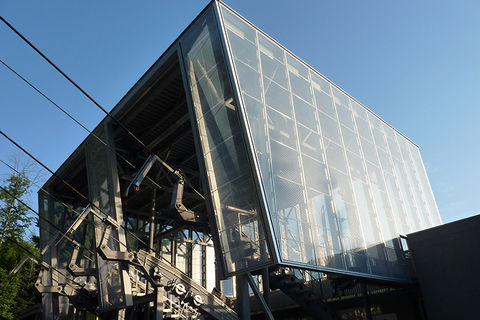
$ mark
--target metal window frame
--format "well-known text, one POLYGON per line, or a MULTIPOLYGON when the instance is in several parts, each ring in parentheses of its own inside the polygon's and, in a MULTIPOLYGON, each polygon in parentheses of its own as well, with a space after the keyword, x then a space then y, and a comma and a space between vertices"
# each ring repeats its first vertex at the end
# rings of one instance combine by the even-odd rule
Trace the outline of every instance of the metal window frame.
POLYGON ((239 116, 241 126, 240 127, 246 147, 250 166, 253 176, 261 211, 260 215, 263 221, 264 231, 266 236, 267 244, 272 261, 271 263, 265 264, 265 267, 280 263, 280 256, 273 232, 273 225, 268 212, 268 205, 266 201, 266 196, 261 178, 259 166, 254 151, 253 138, 250 131, 245 110, 245 105, 242 97, 237 74, 233 60, 233 56, 231 50, 227 37, 224 21, 220 7, 223 3, 219 1, 214 1, 215 15, 219 29, 223 52, 226 60, 227 71, 229 75, 230 80, 234 97, 238 104, 239 116))
POLYGON ((262 201, 261 202, 264 218, 268 223, 269 229, 267 233, 270 242, 270 246, 274 248, 272 256, 275 264, 291 267, 296 267, 307 270, 330 273, 336 273, 368 279, 373 279, 390 282, 392 281, 404 283, 408 283, 412 280, 405 278, 389 277, 352 271, 319 266, 315 266, 310 264, 282 259, 280 254, 278 245, 273 234, 274 231, 270 215, 268 213, 268 205, 266 202, 266 196, 261 179, 258 162, 254 154, 253 139, 248 125, 248 121, 246 116, 245 105, 241 93, 237 74, 233 60, 233 55, 227 37, 223 17, 220 6, 222 6, 282 49, 294 59, 301 64, 327 81, 332 87, 337 89, 342 93, 365 109, 367 113, 377 118, 392 129, 409 143, 418 148, 418 146, 408 138, 390 125, 373 112, 313 68, 250 22, 220 0, 214 0, 218 23, 221 28, 221 36, 224 47, 224 54, 228 57, 227 64, 227 68, 233 81, 234 94, 239 104, 239 109, 241 114, 242 130, 248 144, 248 155, 255 173, 255 183, 262 201))

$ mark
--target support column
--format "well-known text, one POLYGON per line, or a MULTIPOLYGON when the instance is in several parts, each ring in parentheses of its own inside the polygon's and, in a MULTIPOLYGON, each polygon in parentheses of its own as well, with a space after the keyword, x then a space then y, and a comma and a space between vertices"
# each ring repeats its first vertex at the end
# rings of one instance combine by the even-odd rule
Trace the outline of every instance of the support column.
POLYGON ((154 245, 154 239, 155 223, 155 219, 156 199, 156 190, 155 188, 153 189, 151 215, 150 221, 149 246, 150 246, 149 253, 152 254, 154 253, 153 247, 154 245))
MULTIPOLYGON (((112 128, 107 123, 103 123, 93 132, 101 139, 107 143, 108 147, 92 136, 87 139, 85 147, 89 195, 89 199, 93 205, 115 220, 120 226, 124 225, 120 192, 120 187, 112 128)), ((96 256, 97 282, 99 295, 100 309, 104 309, 113 307, 121 309, 132 305, 132 295, 128 267, 117 261, 104 260, 97 252, 96 256)), ((114 251, 127 251, 126 244, 126 235, 124 229, 120 228, 116 230, 111 230, 110 237, 105 240, 108 248, 114 251)), ((106 225, 102 220, 94 216, 94 226, 95 247, 99 246, 103 239, 106 225)))
POLYGON ((271 307, 270 298, 270 285, 269 272, 268 268, 266 268, 262 270, 262 275, 261 273, 262 279, 262 283, 263 295, 265 302, 269 308, 271 307))
POLYGON ((250 305, 249 294, 248 275, 240 275, 236 277, 236 291, 237 297, 235 306, 237 314, 239 319, 246 320, 250 320, 250 305))

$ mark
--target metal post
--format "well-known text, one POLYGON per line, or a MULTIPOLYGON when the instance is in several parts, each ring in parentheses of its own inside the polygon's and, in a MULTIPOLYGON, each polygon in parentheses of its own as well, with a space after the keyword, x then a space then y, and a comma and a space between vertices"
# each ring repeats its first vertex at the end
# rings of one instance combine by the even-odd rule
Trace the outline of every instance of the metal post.
POLYGON ((244 320, 250 320, 250 305, 249 294, 248 275, 240 275, 236 277, 236 292, 237 296, 236 303, 236 310, 239 319, 244 320))
POLYGON ((257 299, 265 314, 265 318, 268 320, 274 320, 274 318, 269 307, 265 301, 260 293, 258 288, 253 278, 250 273, 247 273, 247 278, 249 285, 257 299))
POLYGON ((265 302, 270 309, 271 304, 270 303, 270 289, 269 272, 268 268, 266 268, 262 270, 262 283, 263 295, 265 302))
POLYGON ((150 230, 149 241, 150 239, 149 246, 150 246, 149 253, 152 254, 153 254, 154 250, 153 251, 154 241, 155 222, 155 218, 156 198, 156 188, 154 188, 153 191, 152 207, 151 211, 150 228, 149 232, 150 230))
MULTIPOLYGON (((156 188, 153 189, 152 201, 151 216, 150 220, 149 241, 149 252, 150 254, 154 254, 153 245, 154 247, 154 239, 155 223, 155 219, 156 197, 156 188)), ((148 302, 144 319, 149 319, 150 315, 150 311, 153 304, 152 302, 148 302)), ((149 294, 150 286, 149 282, 147 281, 145 294, 147 295, 149 294)))

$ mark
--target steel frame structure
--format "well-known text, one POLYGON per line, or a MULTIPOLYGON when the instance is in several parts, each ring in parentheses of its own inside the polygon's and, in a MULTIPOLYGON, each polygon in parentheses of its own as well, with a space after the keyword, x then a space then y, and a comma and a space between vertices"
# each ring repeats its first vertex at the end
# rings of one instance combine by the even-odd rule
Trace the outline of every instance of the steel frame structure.
MULTIPOLYGON (((41 225, 41 240, 44 247, 44 264, 36 287, 43 293, 44 319, 72 315, 72 308, 109 317, 133 316, 134 312, 160 319, 170 316, 189 318, 214 317, 218 319, 249 318, 249 292, 251 288, 267 318, 273 318, 269 305, 270 281, 286 292, 291 284, 277 280, 278 266, 346 276, 348 280, 341 284, 351 285, 351 278, 388 283, 406 283, 410 281, 408 272, 403 279, 392 275, 334 267, 314 261, 289 259, 282 250, 277 220, 285 218, 274 215, 271 196, 266 190, 265 174, 257 154, 254 133, 237 61, 225 15, 230 13, 282 50, 285 61, 292 59, 320 77, 330 86, 364 109, 368 117, 379 118, 351 97, 221 2, 212 0, 198 16, 114 108, 111 114, 136 133, 154 155, 146 153, 113 122, 106 118, 95 130, 95 137, 89 136, 56 173, 68 181, 81 186, 80 190, 89 196, 87 201, 79 199, 54 176, 46 184, 44 188, 69 205, 41 193, 39 197, 41 213, 65 230, 68 237, 61 236, 54 247, 48 239, 49 226, 41 225), (221 289, 220 280, 236 276, 237 315, 232 311, 227 301, 207 291, 206 287, 221 289), (56 275, 50 266, 68 271, 72 277, 56 275), (263 291, 262 295, 252 275, 261 275, 263 291), (136 164, 135 170, 123 163, 122 158, 136 164), (220 196, 223 187, 230 188, 228 196, 220 196), (243 175, 230 177, 235 169, 243 175), (77 218, 74 214, 79 209, 84 209, 77 218), (227 199, 243 198, 238 203, 227 199), (83 284, 70 285, 72 280, 83 284), (228 151, 220 154, 221 147, 228 151)), ((342 251, 339 255, 345 267, 349 254, 342 244, 342 251)), ((326 318, 333 312, 318 300, 319 311, 323 307, 326 318)), ((293 89, 289 94, 289 104, 294 100, 293 89)), ((365 240, 361 250, 368 250, 365 240)), ((292 292, 303 291, 295 286, 292 292)), ((333 205, 336 216, 340 210, 333 205)), ((300 180, 307 180, 303 172, 300 180)), ((406 138, 395 130, 396 135, 406 138)))

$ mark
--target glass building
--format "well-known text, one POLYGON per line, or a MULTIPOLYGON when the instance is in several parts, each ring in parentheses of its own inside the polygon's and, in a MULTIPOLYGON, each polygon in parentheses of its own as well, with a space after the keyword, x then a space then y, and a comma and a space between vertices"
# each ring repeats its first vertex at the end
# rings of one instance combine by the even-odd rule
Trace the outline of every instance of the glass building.
POLYGON ((417 146, 353 98, 225 5, 220 3, 215 6, 216 21, 204 13, 205 24, 195 34, 194 45, 182 45, 206 170, 228 275, 263 264, 281 264, 321 270, 389 278, 405 278, 399 235, 438 225, 441 221, 417 146))
MULTIPOLYGON (((212 1, 125 96, 111 112, 115 118, 131 131, 156 155, 164 159, 188 181, 183 197, 183 204, 197 213, 189 221, 180 215, 188 211, 172 210, 172 195, 178 187, 162 166, 153 166, 141 188, 128 194, 130 183, 138 170, 150 155, 110 118, 105 118, 45 185, 40 195, 39 211, 60 230, 67 230, 81 212, 92 205, 120 226, 106 235, 105 221, 96 216, 88 216, 81 235, 73 233, 72 238, 83 247, 80 251, 62 238, 62 242, 44 253, 44 261, 64 272, 73 261, 85 271, 76 279, 98 289, 100 310, 132 306, 132 296, 148 293, 148 287, 138 290, 133 267, 98 254, 98 247, 104 245, 113 251, 128 252, 145 249, 145 241, 150 241, 160 257, 210 291, 222 279, 278 265, 326 273, 333 273, 392 281, 409 281, 409 276, 399 236, 441 224, 440 217, 417 146, 341 89, 220 1, 212 1), (73 193, 63 182, 76 186, 73 193), (199 197, 191 190, 200 190, 203 196, 199 197)), ((54 295, 45 294, 44 310, 60 309, 52 313, 68 314, 68 304, 57 301, 54 295)), ((69 278, 65 272, 55 275, 51 270, 43 274, 43 284, 52 286, 69 278)), ((41 242, 46 245, 56 229, 43 221, 40 227, 41 242)))

